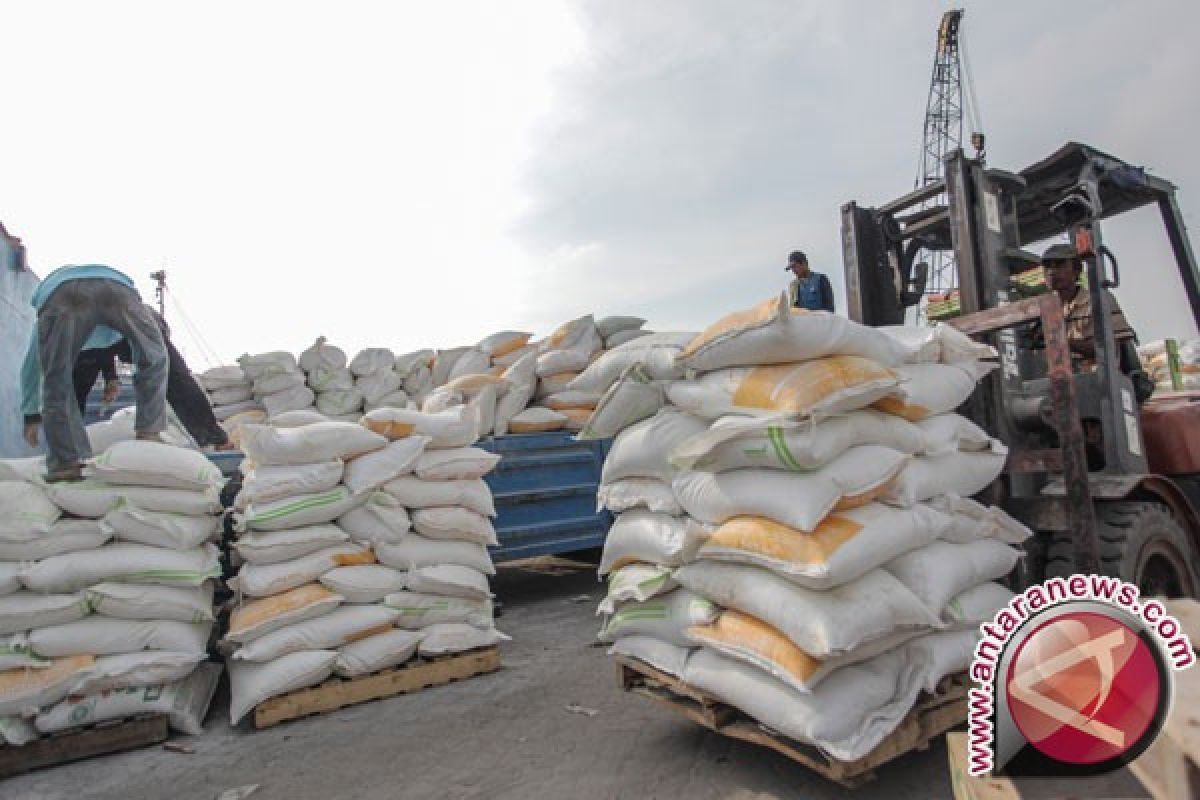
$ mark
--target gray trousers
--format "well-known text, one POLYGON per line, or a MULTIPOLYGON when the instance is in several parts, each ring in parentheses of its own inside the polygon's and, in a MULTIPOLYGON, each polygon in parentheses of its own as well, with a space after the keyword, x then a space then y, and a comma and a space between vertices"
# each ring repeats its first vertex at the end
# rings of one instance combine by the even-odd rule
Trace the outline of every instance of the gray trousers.
POLYGON ((55 289, 38 313, 38 347, 43 376, 43 427, 47 445, 47 467, 50 472, 73 466, 92 455, 82 418, 75 398, 73 372, 75 360, 96 325, 105 325, 123 334, 130 343, 136 367, 135 379, 136 407, 135 430, 140 433, 157 433, 166 429, 166 391, 168 360, 161 332, 153 316, 134 290, 118 282, 102 278, 69 280, 55 289))

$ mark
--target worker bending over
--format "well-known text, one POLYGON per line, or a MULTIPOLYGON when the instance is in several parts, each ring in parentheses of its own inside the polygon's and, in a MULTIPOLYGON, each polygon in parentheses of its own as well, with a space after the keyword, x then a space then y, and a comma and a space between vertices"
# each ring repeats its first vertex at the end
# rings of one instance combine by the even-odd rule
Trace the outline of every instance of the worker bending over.
POLYGON ((93 455, 74 393, 73 370, 77 355, 84 349, 104 349, 124 337, 130 344, 136 371, 134 382, 136 397, 135 433, 138 439, 158 440, 166 425, 166 386, 168 358, 161 331, 127 274, 103 265, 64 266, 47 275, 30 298, 38 316, 22 369, 22 408, 25 437, 32 447, 37 445, 39 423, 44 430, 47 448, 47 482, 82 480, 82 462, 93 455))
MULTIPOLYGON (((227 433, 216 420, 208 396, 197 382, 182 355, 171 341, 169 326, 163 317, 150 306, 146 307, 160 328, 169 363, 166 388, 166 401, 197 445, 202 448, 210 447, 219 451, 235 449, 227 433)), ((106 404, 114 401, 119 390, 116 362, 132 363, 132 354, 127 340, 121 339, 104 349, 84 349, 75 362, 73 379, 76 397, 81 413, 85 411, 87 398, 98 374, 103 374, 105 381, 103 400, 106 404)))

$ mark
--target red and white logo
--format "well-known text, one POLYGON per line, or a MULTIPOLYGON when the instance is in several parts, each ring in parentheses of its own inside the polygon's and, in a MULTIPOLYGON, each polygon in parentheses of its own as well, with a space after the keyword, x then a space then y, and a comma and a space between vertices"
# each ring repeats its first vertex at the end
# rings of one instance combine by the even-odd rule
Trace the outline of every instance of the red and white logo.
POLYGON ((1139 745, 1156 721, 1166 678, 1150 645, 1121 620, 1095 612, 1068 612, 1037 627, 1018 647, 1009 667, 1005 685, 1011 718, 1025 740, 1048 758, 1068 764, 1097 764, 1120 758, 1139 745))

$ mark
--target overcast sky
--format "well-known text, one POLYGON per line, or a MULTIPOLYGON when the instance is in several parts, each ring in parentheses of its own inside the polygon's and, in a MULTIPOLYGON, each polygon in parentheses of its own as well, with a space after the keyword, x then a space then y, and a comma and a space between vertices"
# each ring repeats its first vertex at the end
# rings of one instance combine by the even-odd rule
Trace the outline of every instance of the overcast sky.
MULTIPOLYGON (((5 94, 0 219, 25 245, 39 275, 63 263, 103 262, 130 272, 149 300, 151 271, 166 266, 174 298, 221 360, 269 349, 300 350, 322 333, 351 352, 368 345, 407 349, 468 344, 499 328, 545 332, 566 318, 591 313, 639 313, 656 329, 698 329, 728 310, 756 302, 783 287, 786 252, 801 247, 842 293, 838 208, 849 199, 876 205, 908 190, 913 184, 937 21, 947 2, 842 3, 752 0, 579 2, 516 3, 60 3, 0 2, 7 33, 0 55, 5 94)), ((1191 1, 1043 2, 968 3, 964 28, 992 165, 1019 170, 1071 139, 1086 141, 1178 183, 1185 216, 1194 226, 1200 211, 1200 163, 1193 147, 1200 106, 1193 84, 1200 71, 1200 4, 1191 1)), ((1105 227, 1127 283, 1119 295, 1142 339, 1193 333, 1161 227, 1152 211, 1105 227)), ((195 369, 208 365, 178 307, 168 303, 168 317, 195 369)))

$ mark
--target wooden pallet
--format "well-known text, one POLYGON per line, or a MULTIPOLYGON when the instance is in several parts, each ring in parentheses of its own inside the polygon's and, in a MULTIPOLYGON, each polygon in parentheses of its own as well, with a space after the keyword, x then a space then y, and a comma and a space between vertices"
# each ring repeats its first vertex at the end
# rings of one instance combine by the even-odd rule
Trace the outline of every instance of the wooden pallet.
POLYGON ((47 735, 22 746, 0 746, 0 780, 37 769, 59 765, 96 756, 114 753, 161 743, 168 738, 168 717, 163 713, 102 722, 90 726, 47 735))
POLYGON ((964 677, 946 678, 933 695, 923 694, 911 712, 890 735, 865 757, 849 762, 833 759, 814 746, 796 741, 766 728, 738 710, 637 659, 617 656, 618 688, 640 695, 669 708, 720 734, 770 748, 795 761, 848 788, 860 787, 875 777, 874 770, 885 763, 908 752, 926 750, 934 739, 965 721, 967 684, 964 677))
POLYGON ((409 693, 496 671, 501 667, 499 650, 496 645, 432 659, 417 659, 395 668, 353 678, 331 678, 319 685, 271 698, 255 707, 254 727, 262 729, 305 716, 327 713, 348 706, 405 693, 409 693))

